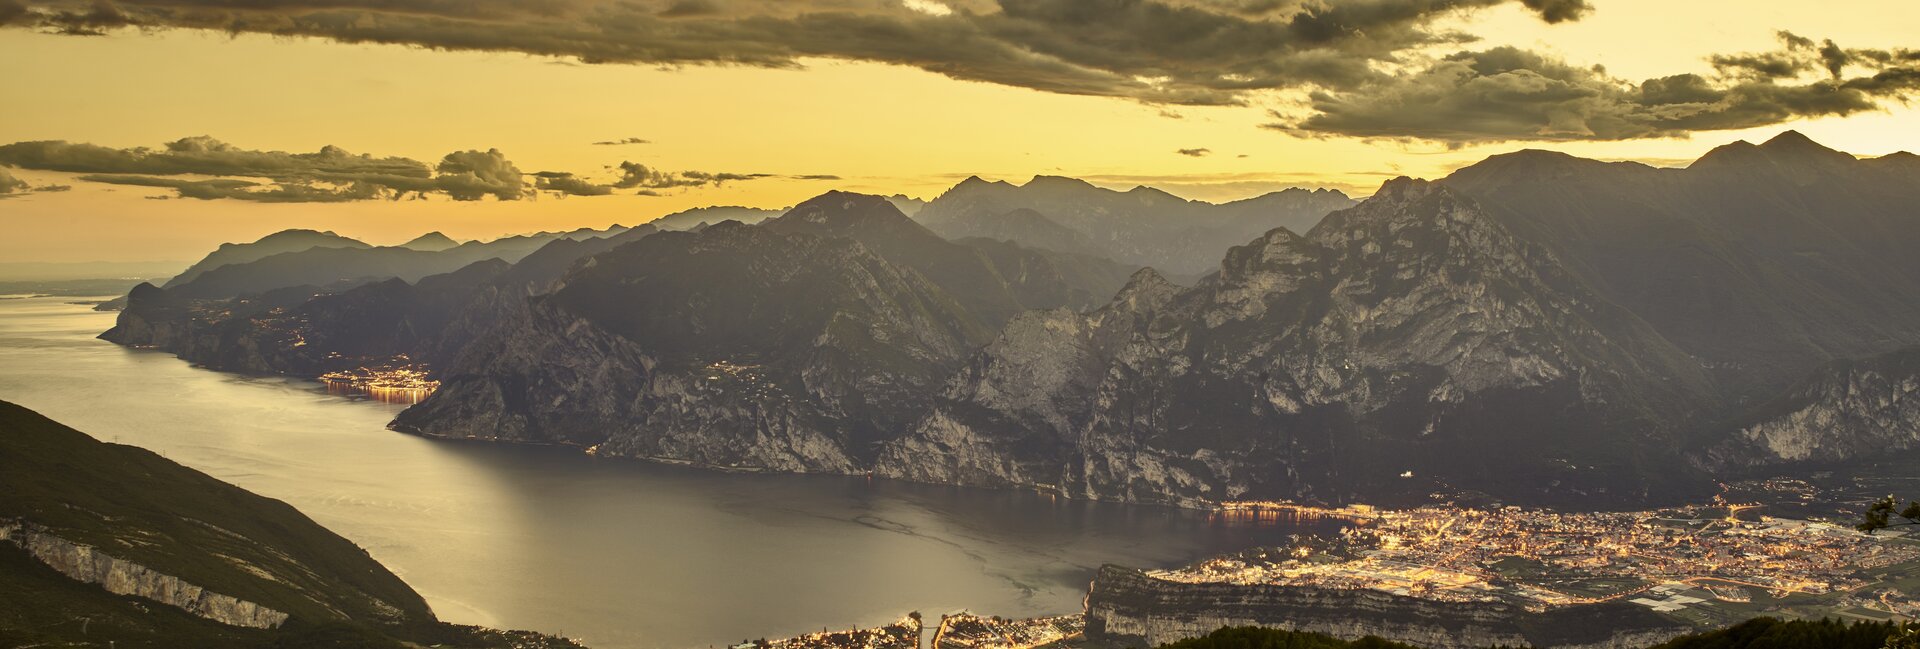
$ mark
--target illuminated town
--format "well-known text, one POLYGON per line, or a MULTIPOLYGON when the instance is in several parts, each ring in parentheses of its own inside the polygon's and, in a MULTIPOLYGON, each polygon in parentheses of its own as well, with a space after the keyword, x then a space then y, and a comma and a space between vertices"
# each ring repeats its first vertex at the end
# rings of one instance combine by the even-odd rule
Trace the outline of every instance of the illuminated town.
POLYGON ((412 363, 402 354, 388 364, 325 373, 319 377, 330 393, 351 396, 364 396, 379 402, 409 405, 423 401, 439 387, 439 381, 431 379, 427 367, 412 363))
POLYGON ((1323 509, 1279 503, 1231 503, 1220 506, 1219 515, 1229 521, 1289 517, 1335 517, 1352 523, 1333 539, 1300 542, 1291 548, 1264 548, 1212 559, 1186 568, 1149 572, 1155 578, 1178 582, 1367 589, 1441 601, 1515 603, 1532 610, 1624 600, 1670 615, 1719 606, 1741 609, 1806 603, 1824 611, 1876 619, 1920 614, 1920 605, 1910 593, 1919 592, 1920 544, 1896 535, 1870 536, 1841 525, 1744 515, 1754 505, 1726 505, 1647 512, 1567 513, 1512 507, 1489 509, 1436 506, 1405 510, 1380 510, 1364 507, 1323 509))
POLYGON ((983 617, 964 612, 944 616, 934 636, 931 649, 1031 649, 1081 637, 1085 627, 1085 616, 1071 615, 1014 620, 997 617, 983 617))
POLYGON ((919 649, 922 635, 921 616, 915 612, 885 626, 867 629, 852 629, 837 631, 826 630, 816 633, 778 640, 753 640, 734 645, 729 649, 919 649))

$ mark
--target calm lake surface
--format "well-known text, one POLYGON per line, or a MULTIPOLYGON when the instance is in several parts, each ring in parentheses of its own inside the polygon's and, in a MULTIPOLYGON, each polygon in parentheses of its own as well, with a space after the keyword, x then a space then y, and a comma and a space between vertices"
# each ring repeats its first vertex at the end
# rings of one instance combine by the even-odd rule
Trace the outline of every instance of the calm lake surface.
POLYGON ((1229 525, 1200 512, 1055 500, 1035 493, 960 489, 841 477, 734 475, 584 456, 576 450, 433 441, 385 430, 399 406, 328 395, 318 382, 249 377, 200 370, 165 353, 124 349, 93 338, 111 326, 116 315, 66 303, 74 298, 0 299, 0 399, 19 403, 101 439, 139 446, 263 495, 284 500, 364 548, 422 593, 446 621, 563 633, 599 648, 687 648, 888 622, 914 609, 932 615, 963 609, 1012 617, 1077 612, 1092 571, 1104 562, 1158 568, 1263 543, 1278 543, 1301 527, 1229 525))

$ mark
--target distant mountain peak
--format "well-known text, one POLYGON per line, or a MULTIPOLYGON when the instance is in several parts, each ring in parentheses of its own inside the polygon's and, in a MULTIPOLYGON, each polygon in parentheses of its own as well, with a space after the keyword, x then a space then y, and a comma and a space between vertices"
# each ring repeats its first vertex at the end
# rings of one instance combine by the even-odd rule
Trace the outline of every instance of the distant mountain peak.
POLYGON ((803 231, 826 236, 852 236, 858 234, 877 234, 881 231, 907 230, 930 237, 938 238, 907 216, 886 197, 834 190, 798 204, 784 215, 766 222, 773 229, 785 231, 803 231))
POLYGON ((1024 187, 1028 188, 1047 187, 1097 189, 1094 185, 1082 179, 1064 176, 1048 175, 1035 175, 1024 187))
POLYGON ((1774 149, 1806 148, 1811 147, 1826 150, 1830 150, 1799 131, 1789 129, 1778 134, 1761 145, 1763 148, 1774 149))
POLYGON ((1758 145, 1743 140, 1716 147, 1690 165, 1688 169, 1712 169, 1764 163, 1796 165, 1796 169, 1803 169, 1806 164, 1824 165, 1834 163, 1849 163, 1858 160, 1850 154, 1827 147, 1794 130, 1787 130, 1758 145))
POLYGON ((1373 199, 1382 199, 1390 201, 1398 201, 1417 200, 1425 197, 1441 187, 1429 181, 1405 176, 1400 176, 1387 181, 1373 194, 1373 199))
POLYGON ((1172 282, 1151 267, 1142 267, 1131 275, 1126 284, 1115 296, 1113 300, 1114 304, 1135 312, 1149 311, 1162 308, 1176 297, 1183 288, 1172 282))
POLYGON ((989 181, 977 175, 971 175, 950 189, 949 192, 965 189, 977 189, 997 186, 1012 187, 1013 185, 1005 181, 989 181))
POLYGON ((429 252, 436 252, 456 247, 460 244, 440 231, 434 231, 419 236, 398 246, 404 248, 429 252))

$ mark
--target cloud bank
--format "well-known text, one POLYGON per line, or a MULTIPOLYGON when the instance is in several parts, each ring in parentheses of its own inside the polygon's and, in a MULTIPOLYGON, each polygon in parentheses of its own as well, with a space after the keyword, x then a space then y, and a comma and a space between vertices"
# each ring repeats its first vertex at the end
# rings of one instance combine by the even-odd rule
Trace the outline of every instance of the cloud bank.
MULTIPOLYGON (((1247 105, 1273 101, 1276 93, 1304 98, 1304 105, 1276 118, 1273 128, 1300 135, 1421 139, 1457 143, 1505 140, 1627 139, 1771 124, 1802 117, 1851 114, 1914 98, 1920 66, 1908 50, 1859 50, 1785 34, 1781 51, 1715 56, 1716 75, 1685 74, 1637 81, 1613 78, 1597 67, 1512 48, 1465 49, 1476 37, 1441 25, 1469 11, 1519 5, 1544 23, 1576 22, 1596 9, 1584 0, 650 0, 0 0, 0 23, 62 33, 97 34, 121 27, 196 28, 457 50, 506 51, 574 58, 588 63, 705 64, 794 68, 810 56, 911 66, 956 78, 1057 93, 1124 98, 1165 105, 1247 105)), ((599 144, 638 143, 631 137, 599 144)))
POLYGON ((1599 66, 1583 67, 1530 51, 1508 47, 1451 54, 1418 72, 1373 82, 1345 92, 1320 91, 1310 94, 1311 111, 1297 119, 1277 112, 1270 128, 1306 135, 1339 135, 1370 138, 1420 139, 1459 143, 1522 140, 1613 140, 1681 136, 1691 132, 1751 128, 1807 117, 1842 116, 1881 109, 1883 102, 1905 100, 1920 92, 1920 50, 1846 49, 1783 31, 1778 51, 1713 56, 1716 75, 1682 74, 1634 82, 1611 77, 1599 66))
POLYGON ((244 149, 205 135, 172 141, 159 148, 118 148, 62 141, 29 141, 0 145, 0 195, 60 189, 65 187, 32 188, 12 175, 6 167, 80 174, 77 179, 92 183, 172 189, 179 198, 240 200, 266 203, 335 202, 443 196, 457 201, 518 200, 542 193, 564 196, 607 196, 619 189, 638 189, 655 195, 662 189, 709 187, 731 182, 771 178, 802 180, 838 180, 839 176, 691 171, 665 171, 636 162, 621 162, 614 181, 600 184, 569 171, 540 171, 527 175, 497 149, 457 151, 447 154, 435 165, 403 157, 377 157, 328 146, 309 154, 244 149))

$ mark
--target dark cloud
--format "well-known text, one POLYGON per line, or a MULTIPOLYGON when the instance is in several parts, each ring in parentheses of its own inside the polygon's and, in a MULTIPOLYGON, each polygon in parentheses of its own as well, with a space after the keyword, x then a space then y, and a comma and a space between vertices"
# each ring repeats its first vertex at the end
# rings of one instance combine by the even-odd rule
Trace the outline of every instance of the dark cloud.
POLYGON ((63 185, 44 185, 36 187, 14 175, 11 169, 5 166, 0 166, 0 199, 17 197, 32 193, 64 192, 70 190, 71 186, 63 185))
POLYGON ((7 25, 25 21, 29 18, 27 7, 18 0, 0 0, 0 25, 7 25))
MULTIPOLYGON (((1595 9, 1589 0, 941 0, 949 12, 925 12, 929 4, 886 0, 121 0, 116 4, 83 0, 27 0, 30 10, 13 12, 12 24, 73 33, 95 33, 120 26, 197 28, 458 50, 507 51, 572 58, 586 63, 707 64, 794 68, 811 56, 912 66, 957 78, 1067 94, 1129 98, 1160 105, 1240 105, 1273 91, 1306 96, 1305 108, 1272 125, 1295 134, 1424 139, 1442 141, 1613 139, 1677 135, 1692 130, 1766 125, 1800 117, 1848 114, 1911 98, 1920 61, 1908 50, 1851 49, 1785 32, 1779 51, 1713 56, 1714 74, 1673 76, 1636 82, 1611 77, 1602 70, 1511 48, 1462 51, 1433 60, 1433 52, 1455 51, 1476 37, 1440 26, 1467 11, 1517 4, 1548 24, 1579 20, 1595 9)), ((620 181, 629 189, 685 187, 733 180, 678 173, 620 181)), ((21 0, 0 0, 3 18, 21 0)))
POLYGON ((770 178, 816 181, 829 180, 841 180, 840 176, 827 174, 782 175, 778 174, 692 171, 666 171, 637 162, 625 161, 616 167, 621 177, 610 186, 619 189, 641 189, 639 195, 661 196, 658 190, 667 189, 716 186, 731 182, 746 181, 770 178))
POLYGON ((594 142, 593 144, 597 146, 611 146, 628 145, 647 144, 652 143, 648 140, 636 137, 623 138, 623 139, 594 142))
POLYGON ((1211 154, 1211 150, 1206 148, 1184 148, 1176 150, 1179 155, 1191 157, 1204 157, 1211 154))
POLYGON ((376 158, 366 155, 356 155, 331 145, 313 153, 244 150, 207 136, 196 136, 169 142, 160 151, 143 147, 120 149, 90 144, 61 141, 31 141, 0 145, 0 163, 31 169, 83 173, 123 173, 165 175, 186 174, 262 176, 282 180, 306 179, 322 175, 378 174, 423 178, 432 175, 425 164, 405 158, 376 158))
POLYGON ((1523 5, 1538 12, 1543 20, 1550 23, 1556 23, 1580 19, 1593 8, 1584 0, 1521 0, 1523 5))
POLYGON ((341 188, 328 188, 297 184, 268 185, 251 181, 228 179, 196 180, 127 174, 90 174, 79 176, 80 180, 97 183, 174 189, 179 197, 205 200, 228 199, 270 203, 348 202, 374 199, 383 196, 379 188, 368 184, 357 184, 341 188))
POLYGON ((17 179, 6 167, 0 167, 0 194, 13 194, 27 191, 31 186, 24 181, 17 179))
POLYGON ((92 182, 170 188, 189 198, 230 198, 268 202, 332 202, 438 194, 467 202, 491 196, 500 200, 516 200, 527 195, 528 186, 522 173, 499 150, 453 152, 432 167, 408 158, 356 155, 331 145, 313 153, 246 150, 204 135, 169 142, 161 149, 138 148, 122 149, 62 141, 31 141, 0 145, 0 163, 28 169, 89 174, 81 178, 92 182), (213 176, 267 179, 265 183, 252 180, 170 178, 174 176, 213 176))
POLYGON ((596 196, 609 195, 615 190, 612 186, 593 183, 568 172, 539 172, 535 174, 537 190, 548 191, 563 195, 586 196, 596 196))
MULTIPOLYGON (((118 6, 108 0, 95 0, 84 5, 54 9, 34 16, 39 24, 61 34, 84 36, 100 36, 113 29, 132 26, 146 26, 147 24, 122 11, 118 6)), ((22 5, 17 12, 12 8, 0 5, 0 18, 6 18, 8 14, 16 14, 11 19, 0 20, 0 24, 28 24, 26 7, 22 5)))
POLYGON ((1878 109, 1884 100, 1904 100, 1920 90, 1920 57, 1907 50, 1849 50, 1783 33, 1783 50, 1713 57, 1718 77, 1682 74, 1634 83, 1609 76, 1602 68, 1577 66, 1545 55, 1509 47, 1455 53, 1418 72, 1373 82, 1351 91, 1320 91, 1310 94, 1310 111, 1304 116, 1274 115, 1282 120, 1268 127, 1298 134, 1432 140, 1458 144, 1510 140, 1610 140, 1679 136, 1693 131, 1753 128, 1806 117, 1841 116, 1878 109), (1846 71, 1863 66, 1876 70, 1870 75, 1849 77, 1846 71), (1801 78, 1817 70, 1828 73, 1820 78, 1801 78))
POLYGON ((952 12, 933 16, 897 0, 466 0, 132 0, 96 5, 79 0, 32 0, 33 17, 21 19, 44 28, 98 31, 122 25, 180 27, 330 38, 342 41, 408 44, 443 49, 509 51, 569 57, 592 63, 713 64, 795 67, 808 56, 909 65, 959 78, 1072 94, 1126 97, 1159 103, 1230 104, 1243 102, 1248 91, 1326 86, 1346 87, 1381 74, 1373 64, 1394 62, 1408 48, 1463 40, 1461 35, 1432 28, 1435 21, 1469 10, 1519 2, 1550 22, 1576 19, 1588 9, 1583 0, 1006 0, 947 3, 952 12))
MULTIPOLYGON (((490 195, 502 200, 516 200, 524 195, 526 184, 522 173, 498 149, 483 152, 472 150, 447 154, 436 168, 439 173, 433 180, 432 188, 446 193, 456 200, 475 200, 490 195)), ((414 191, 433 191, 419 188, 405 188, 414 191)))
POLYGON ((660 17, 677 18, 718 15, 723 12, 722 8, 710 0, 674 0, 658 13, 660 17))

